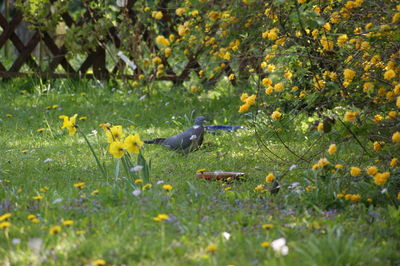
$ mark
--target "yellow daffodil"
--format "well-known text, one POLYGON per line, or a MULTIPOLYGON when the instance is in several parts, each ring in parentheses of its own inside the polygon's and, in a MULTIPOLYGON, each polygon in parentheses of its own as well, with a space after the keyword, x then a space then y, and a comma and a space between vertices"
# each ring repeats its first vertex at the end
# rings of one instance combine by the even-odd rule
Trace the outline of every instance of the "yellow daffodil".
POLYGON ((77 114, 76 114, 71 117, 70 117, 63 115, 59 116, 60 119, 63 119, 63 124, 61 128, 62 129, 66 128, 67 129, 68 129, 70 137, 75 135, 77 126, 76 123, 77 114))
POLYGON ((124 143, 126 150, 130 153, 132 153, 139 154, 140 150, 140 149, 144 144, 144 143, 140 138, 138 134, 134 134, 136 135, 129 135, 129 136, 125 138, 124 143))
POLYGON ((118 125, 114 126, 110 127, 112 128, 107 129, 106 134, 108 142, 109 143, 115 142, 122 141, 122 140, 124 136, 123 130, 122 126, 118 125))
POLYGON ((124 156, 125 152, 125 147, 124 143, 123 143, 119 141, 115 141, 111 143, 109 147, 109 153, 113 155, 116 158, 122 158, 124 156))

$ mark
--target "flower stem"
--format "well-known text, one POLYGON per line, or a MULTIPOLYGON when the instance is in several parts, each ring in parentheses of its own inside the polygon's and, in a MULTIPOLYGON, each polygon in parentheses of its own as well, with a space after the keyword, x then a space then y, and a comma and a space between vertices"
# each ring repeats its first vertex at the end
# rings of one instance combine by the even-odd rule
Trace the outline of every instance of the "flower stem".
POLYGON ((78 128, 79 133, 83 136, 85 140, 88 145, 90 150, 92 153, 101 172, 103 176, 107 181, 108 179, 108 178, 106 174, 105 170, 101 164, 93 148, 85 134, 78 128))

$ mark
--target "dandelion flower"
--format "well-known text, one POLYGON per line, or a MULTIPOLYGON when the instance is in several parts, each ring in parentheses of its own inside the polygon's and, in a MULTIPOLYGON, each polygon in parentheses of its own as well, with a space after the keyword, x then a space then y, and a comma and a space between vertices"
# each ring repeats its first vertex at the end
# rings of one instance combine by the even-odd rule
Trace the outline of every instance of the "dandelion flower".
POLYGON ((165 214, 160 214, 152 219, 155 221, 160 222, 167 220, 168 218, 169 220, 169 216, 165 214))
POLYGON ((269 229, 273 228, 273 224, 263 224, 262 227, 264 229, 269 229))
POLYGON ((64 226, 69 226, 73 225, 74 221, 73 223, 73 220, 65 220, 63 223, 64 226))
POLYGON ((54 226, 50 228, 49 233, 50 235, 54 235, 60 232, 61 230, 61 226, 57 226, 59 225, 55 226, 54 226))
POLYGON ((96 266, 101 266, 106 265, 106 261, 103 259, 97 259, 93 261, 92 261, 91 265, 96 266))
POLYGON ((6 213, 0 216, 0 222, 2 222, 7 220, 13 215, 10 213, 6 213))
POLYGON ((74 184, 74 187, 79 188, 77 189, 81 189, 84 188, 85 184, 85 182, 82 182, 74 184))
POLYGON ((0 229, 4 229, 3 230, 11 226, 11 223, 6 221, 2 222, 0 224, 0 229))
POLYGON ((216 244, 211 244, 206 248, 206 252, 208 252, 213 253, 217 251, 218 247, 216 244))
POLYGON ((266 241, 265 241, 261 243, 261 247, 266 248, 268 248, 270 246, 270 242, 266 241))
POLYGON ((163 184, 163 189, 167 191, 171 191, 173 187, 171 186, 173 185, 166 184, 164 186, 163 184))

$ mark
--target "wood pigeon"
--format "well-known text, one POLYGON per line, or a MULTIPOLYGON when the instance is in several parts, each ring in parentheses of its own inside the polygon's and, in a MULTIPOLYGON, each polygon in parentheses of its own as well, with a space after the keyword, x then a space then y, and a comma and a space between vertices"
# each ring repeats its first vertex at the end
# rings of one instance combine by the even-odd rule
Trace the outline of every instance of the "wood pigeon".
POLYGON ((192 151, 197 149, 202 144, 204 136, 204 130, 203 123, 205 119, 204 115, 196 117, 194 126, 188 129, 187 130, 176 135, 168 138, 158 138, 151 140, 144 141, 144 143, 149 144, 158 144, 166 147, 172 150, 183 153, 183 154, 187 154, 192 151))

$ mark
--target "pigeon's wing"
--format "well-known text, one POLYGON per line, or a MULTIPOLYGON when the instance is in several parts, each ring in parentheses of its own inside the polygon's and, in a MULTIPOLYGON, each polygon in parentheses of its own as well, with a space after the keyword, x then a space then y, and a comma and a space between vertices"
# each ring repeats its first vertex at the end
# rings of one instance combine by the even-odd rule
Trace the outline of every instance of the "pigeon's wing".
POLYGON ((171 137, 164 140, 162 144, 163 145, 173 150, 177 150, 186 153, 195 149, 202 143, 203 139, 204 132, 204 128, 201 126, 196 125, 183 132, 171 137))

